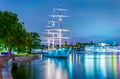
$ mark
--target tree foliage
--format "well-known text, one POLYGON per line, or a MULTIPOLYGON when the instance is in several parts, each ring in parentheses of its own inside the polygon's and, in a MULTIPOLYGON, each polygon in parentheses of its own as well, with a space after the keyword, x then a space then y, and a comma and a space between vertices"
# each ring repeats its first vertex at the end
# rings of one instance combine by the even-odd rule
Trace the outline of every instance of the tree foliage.
POLYGON ((68 47, 68 42, 66 41, 64 41, 64 46, 67 47, 68 47))
POLYGON ((40 37, 38 33, 34 32, 31 33, 27 32, 25 28, 24 27, 24 23, 20 22, 19 21, 18 16, 17 18, 17 14, 11 12, 5 11, 0 11, 0 43, 4 44, 6 48, 7 47, 15 49, 19 50, 17 51, 19 52, 25 50, 27 49, 25 48, 31 48, 29 49, 34 48, 38 48, 40 45, 40 40, 39 36, 40 37))
POLYGON ((39 34, 35 32, 30 32, 31 40, 31 46, 34 50, 35 49, 40 47, 40 42, 41 42, 39 34))

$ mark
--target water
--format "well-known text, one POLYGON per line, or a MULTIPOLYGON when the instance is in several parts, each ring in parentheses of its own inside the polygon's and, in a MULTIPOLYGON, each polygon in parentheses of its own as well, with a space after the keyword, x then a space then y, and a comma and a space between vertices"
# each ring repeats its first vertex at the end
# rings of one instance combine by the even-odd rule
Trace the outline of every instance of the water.
POLYGON ((120 79, 120 55, 94 55, 76 54, 71 54, 68 59, 63 59, 47 58, 43 58, 42 55, 39 55, 39 58, 33 61, 29 62, 23 63, 20 67, 16 72, 13 72, 13 75, 14 79, 120 79))

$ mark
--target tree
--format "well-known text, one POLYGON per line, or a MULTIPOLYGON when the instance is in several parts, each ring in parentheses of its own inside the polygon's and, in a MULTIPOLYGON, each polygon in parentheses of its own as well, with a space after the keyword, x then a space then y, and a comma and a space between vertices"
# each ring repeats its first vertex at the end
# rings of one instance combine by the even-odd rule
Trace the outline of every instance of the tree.
POLYGON ((17 49, 17 52, 21 52, 22 50, 22 52, 28 48, 30 48, 30 52, 32 48, 39 48, 40 46, 40 42, 41 42, 39 34, 35 32, 30 32, 32 33, 27 32, 25 28, 24 29, 24 24, 23 22, 19 22, 19 20, 17 16, 17 14, 11 12, 5 11, 0 11, 0 44, 2 43, 11 50, 13 47, 13 49, 17 49))
POLYGON ((29 47, 31 52, 31 49, 36 49, 40 48, 41 43, 40 45, 41 42, 39 34, 36 32, 30 32, 30 36, 31 40, 29 47))
POLYGON ((26 49, 26 47, 28 47, 31 39, 30 38, 30 34, 24 29, 21 30, 21 28, 17 28, 15 31, 14 38, 12 41, 13 42, 13 46, 11 47, 17 48, 17 51, 18 53, 22 51, 23 53, 26 49))
POLYGON ((64 43, 65 48, 66 47, 68 47, 68 42, 66 40, 64 43))
POLYGON ((6 46, 9 48, 10 48, 10 49, 13 48, 11 47, 12 46, 12 42, 11 41, 12 39, 14 39, 13 35, 14 36, 14 33, 13 33, 14 32, 14 29, 15 27, 19 27, 20 26, 21 28, 22 26, 17 17, 17 15, 15 13, 9 12, 8 11, 3 11, 4 12, 0 11, 0 36, 2 38, 4 44, 5 44, 5 48, 6 46), (18 25, 19 25, 19 26, 18 25), (21 26, 20 25, 21 25, 21 26))

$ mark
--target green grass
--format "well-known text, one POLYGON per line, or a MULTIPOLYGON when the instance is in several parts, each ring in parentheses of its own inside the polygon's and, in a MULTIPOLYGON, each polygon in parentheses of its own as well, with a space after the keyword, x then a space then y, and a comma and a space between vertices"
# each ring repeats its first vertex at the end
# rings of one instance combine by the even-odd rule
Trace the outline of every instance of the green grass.
POLYGON ((19 53, 21 54, 17 54, 14 56, 37 56, 35 54, 31 54, 19 53))

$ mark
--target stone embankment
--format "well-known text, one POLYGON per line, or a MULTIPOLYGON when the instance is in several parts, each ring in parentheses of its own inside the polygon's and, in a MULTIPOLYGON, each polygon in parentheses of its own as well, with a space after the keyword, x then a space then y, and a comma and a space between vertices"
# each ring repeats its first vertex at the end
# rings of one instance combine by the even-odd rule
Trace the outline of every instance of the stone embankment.
MULTIPOLYGON (((8 63, 6 62, 10 59, 6 56, 0 56, 0 79, 13 79, 11 72, 12 71, 9 71, 8 63)), ((19 63, 32 61, 33 60, 37 58, 37 56, 22 56, 18 57, 19 56, 15 57, 15 61, 19 63)))
POLYGON ((31 61, 37 58, 37 56, 25 56, 21 57, 15 57, 15 61, 18 62, 26 62, 31 61))

